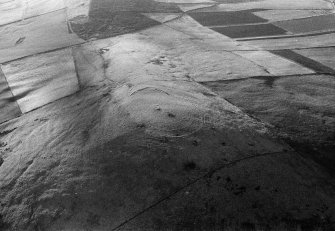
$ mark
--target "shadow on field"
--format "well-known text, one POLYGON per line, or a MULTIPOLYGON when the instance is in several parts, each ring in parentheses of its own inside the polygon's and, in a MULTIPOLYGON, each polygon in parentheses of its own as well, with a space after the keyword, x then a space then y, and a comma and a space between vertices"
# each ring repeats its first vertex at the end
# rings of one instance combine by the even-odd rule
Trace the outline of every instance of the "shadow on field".
POLYGON ((89 11, 89 16, 79 16, 71 20, 71 26, 74 32, 80 37, 85 40, 97 38, 100 39, 133 32, 151 27, 159 24, 159 23, 143 15, 142 13, 177 13, 181 11, 177 6, 172 4, 155 2, 154 0, 92 0, 89 11))
MULTIPOLYGON (((21 112, 19 107, 17 103, 16 104, 16 99, 13 95, 10 88, 9 87, 5 76, 0 67, 0 124, 4 122, 17 117, 21 115, 21 112)), ((1 229, 1 224, 0 227, 1 229)))

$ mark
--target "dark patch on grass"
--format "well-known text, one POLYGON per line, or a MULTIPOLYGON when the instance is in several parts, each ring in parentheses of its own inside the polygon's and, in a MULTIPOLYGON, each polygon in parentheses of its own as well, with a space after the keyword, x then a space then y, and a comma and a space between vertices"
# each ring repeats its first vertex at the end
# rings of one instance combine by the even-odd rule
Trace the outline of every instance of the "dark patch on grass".
POLYGON ((231 38, 239 38, 256 37, 267 36, 278 35, 282 35, 286 34, 286 31, 272 24, 268 23, 269 24, 248 25, 231 26, 227 27, 216 27, 210 28, 213 30, 218 32, 231 38))
POLYGON ((4 220, 2 215, 0 213, 0 230, 5 230, 10 228, 10 225, 6 222, 4 220))
POLYGON ((168 113, 168 117, 173 118, 177 117, 173 114, 171 113, 170 113, 168 113))
POLYGON ((264 80, 264 85, 265 85, 270 88, 273 88, 273 86, 275 82, 279 77, 273 76, 258 76, 253 78, 256 79, 264 80))
POLYGON ((233 193, 233 194, 237 196, 240 195, 244 194, 246 191, 246 187, 244 186, 239 186, 241 187, 237 187, 233 193))
POLYGON ((204 92, 201 93, 205 96, 211 97, 215 97, 216 95, 212 93, 204 92))
POLYGON ((191 143, 195 146, 198 146, 199 144, 197 140, 195 140, 191 143))
POLYGON ((3 158, 1 156, 0 159, 0 168, 4 162, 3 158))
POLYGON ((304 56, 297 53, 291 50, 285 49, 283 50, 274 50, 270 52, 274 54, 293 61, 315 71, 317 73, 322 73, 335 74, 335 70, 316 61, 304 56))
POLYGON ((94 214, 90 212, 88 216, 86 222, 87 220, 87 223, 91 226, 99 226, 100 224, 100 218, 102 217, 98 216, 100 215, 94 214))
POLYGON ((106 60, 103 64, 103 69, 105 69, 106 70, 109 66, 108 60, 107 62, 106 60))
POLYGON ((215 172, 214 168, 213 170, 212 168, 207 174, 207 175, 208 178, 212 178, 215 172))
POLYGON ((141 123, 137 125, 137 128, 145 128, 147 126, 143 123, 141 123))
POLYGON ((82 138, 84 143, 85 143, 89 140, 90 136, 90 133, 88 129, 87 129, 83 131, 82 132, 82 138))
POLYGON ((251 230, 249 231, 253 230, 256 230, 256 225, 254 223, 248 222, 244 222, 242 223, 241 224, 241 229, 244 230, 251 230))
POLYGON ((26 37, 21 37, 16 41, 15 45, 19 45, 20 44, 24 42, 22 41, 24 41, 26 37))
POLYGON ((250 146, 255 146, 255 144, 250 142, 247 144, 250 146))
POLYGON ((178 67, 174 64, 170 63, 169 65, 171 68, 175 68, 178 67))
POLYGON ((333 230, 331 227, 331 223, 328 217, 322 218, 318 215, 315 214, 313 217, 305 219, 300 219, 286 218, 282 219, 282 222, 286 224, 290 227, 300 227, 302 231, 303 230, 305 231, 322 230, 333 230))
POLYGON ((164 56, 160 56, 160 57, 152 59, 152 60, 147 63, 151 63, 157 65, 163 65, 164 63, 164 61, 162 59, 166 58, 164 56))
POLYGON ((7 143, 0 141, 0 148, 7 146, 7 143))
POLYGON ((160 106, 156 105, 155 108, 156 111, 161 111, 162 109, 161 110, 160 106))
POLYGON ((168 143, 169 141, 170 140, 166 137, 160 137, 159 140, 159 142, 164 143, 168 143))
POLYGON ((325 144, 312 142, 300 142, 295 139, 286 138, 285 140, 290 146, 304 157, 313 160, 325 168, 328 172, 330 174, 335 177, 335 157, 333 153, 334 153, 335 147, 335 142, 330 142, 325 144))
POLYGON ((105 93, 101 96, 105 97, 109 97, 111 95, 109 93, 105 93))
POLYGON ((189 15, 201 24, 205 26, 234 25, 242 24, 257 23, 267 22, 267 20, 259 17, 246 10, 246 11, 224 12, 195 12, 189 13, 189 15))
POLYGON ((185 169, 183 170, 190 171, 196 169, 196 167, 197 167, 195 162, 193 161, 187 161, 186 163, 185 161, 183 168, 185 169))

